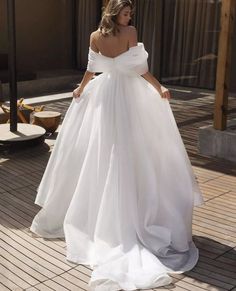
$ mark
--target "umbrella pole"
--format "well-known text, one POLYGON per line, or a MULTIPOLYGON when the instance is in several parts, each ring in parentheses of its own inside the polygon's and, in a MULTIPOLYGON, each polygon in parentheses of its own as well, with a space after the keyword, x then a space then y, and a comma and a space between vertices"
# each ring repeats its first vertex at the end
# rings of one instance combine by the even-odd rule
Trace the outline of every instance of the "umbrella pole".
POLYGON ((16 65, 16 41, 15 20, 15 0, 9 0, 7 1, 8 23, 8 36, 9 48, 8 52, 9 76, 10 100, 10 131, 13 132, 17 131, 17 86, 16 65))

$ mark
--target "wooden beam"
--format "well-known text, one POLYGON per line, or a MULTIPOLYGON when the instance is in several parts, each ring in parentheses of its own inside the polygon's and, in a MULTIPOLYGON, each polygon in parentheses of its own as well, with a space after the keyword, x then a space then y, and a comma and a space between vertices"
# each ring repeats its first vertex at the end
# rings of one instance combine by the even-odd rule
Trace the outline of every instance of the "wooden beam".
POLYGON ((219 37, 218 58, 217 64, 216 83, 216 91, 214 113, 214 128, 220 130, 225 130, 227 126, 227 114, 229 85, 230 67, 231 48, 232 46, 233 24, 235 13, 235 6, 236 0, 222 0, 221 15, 221 28, 219 37))

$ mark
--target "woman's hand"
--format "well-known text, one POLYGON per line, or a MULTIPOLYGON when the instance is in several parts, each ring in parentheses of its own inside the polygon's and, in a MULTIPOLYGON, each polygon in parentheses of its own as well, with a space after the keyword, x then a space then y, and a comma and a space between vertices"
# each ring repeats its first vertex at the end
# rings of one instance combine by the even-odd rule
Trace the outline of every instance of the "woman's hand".
POLYGON ((82 80, 79 86, 79 87, 76 88, 73 92, 73 97, 76 98, 80 97, 80 96, 82 93, 85 87, 95 74, 94 72, 90 72, 86 70, 86 72, 85 72, 82 80))
POLYGON ((158 80, 148 71, 148 72, 144 73, 146 74, 141 75, 142 77, 152 85, 153 85, 154 89, 155 87, 156 89, 161 96, 163 98, 167 98, 167 99, 171 98, 171 96, 169 90, 160 84, 158 80))
POLYGON ((170 99, 171 97, 169 90, 163 86, 161 86, 161 94, 160 94, 162 98, 165 98, 170 99))
POLYGON ((81 93, 82 95, 83 89, 81 86, 77 87, 73 92, 73 97, 76 98, 80 97, 81 93))

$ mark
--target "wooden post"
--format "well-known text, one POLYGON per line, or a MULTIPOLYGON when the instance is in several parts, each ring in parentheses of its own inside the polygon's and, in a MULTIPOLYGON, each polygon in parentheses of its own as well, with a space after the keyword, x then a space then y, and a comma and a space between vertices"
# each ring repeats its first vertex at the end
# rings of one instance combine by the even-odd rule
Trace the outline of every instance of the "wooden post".
POLYGON ((235 12, 235 6, 236 0, 222 0, 221 15, 221 27, 219 39, 218 56, 217 66, 216 83, 216 91, 214 113, 214 128, 218 130, 225 130, 227 126, 227 116, 228 98, 229 86, 230 64, 231 50, 232 44, 233 24, 235 12))

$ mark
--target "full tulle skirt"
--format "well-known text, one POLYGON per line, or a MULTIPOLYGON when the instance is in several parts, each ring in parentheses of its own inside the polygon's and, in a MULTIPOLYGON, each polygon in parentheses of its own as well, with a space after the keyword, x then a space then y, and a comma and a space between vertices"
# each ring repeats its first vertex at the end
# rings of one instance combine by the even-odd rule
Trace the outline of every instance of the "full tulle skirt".
POLYGON ((146 289, 166 285, 171 282, 170 273, 181 273, 192 269, 198 261, 198 250, 192 240, 192 217, 193 207, 203 203, 202 196, 194 176, 188 156, 181 138, 168 100, 162 98, 156 90, 141 76, 129 76, 115 72, 108 72, 96 76, 85 88, 80 98, 72 100, 63 122, 38 190, 35 203, 42 207, 34 219, 30 228, 31 231, 45 238, 53 238, 64 237, 66 242, 66 259, 74 263, 88 265, 93 269, 89 285, 91 290, 102 291, 146 289))

